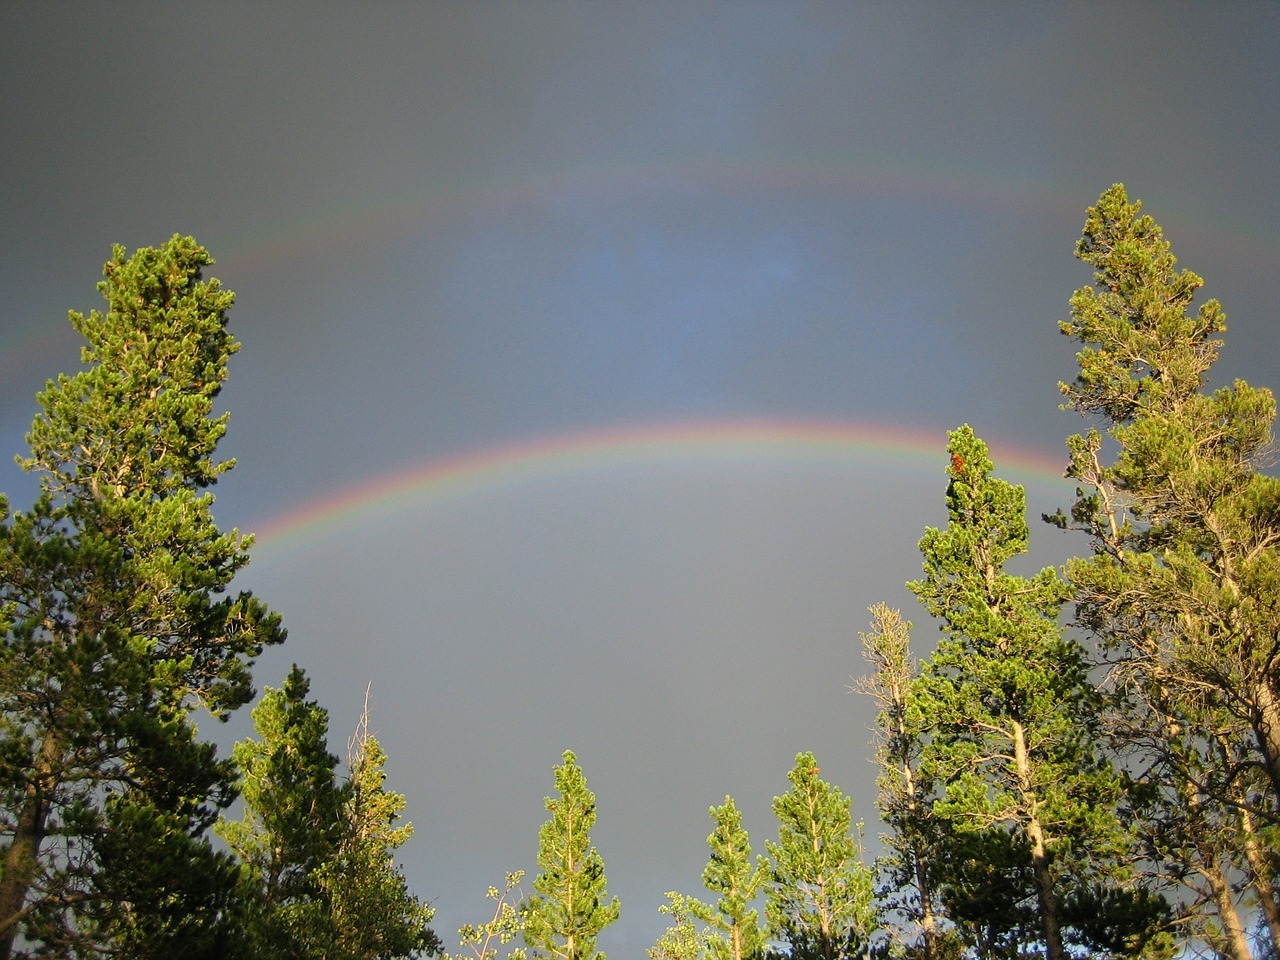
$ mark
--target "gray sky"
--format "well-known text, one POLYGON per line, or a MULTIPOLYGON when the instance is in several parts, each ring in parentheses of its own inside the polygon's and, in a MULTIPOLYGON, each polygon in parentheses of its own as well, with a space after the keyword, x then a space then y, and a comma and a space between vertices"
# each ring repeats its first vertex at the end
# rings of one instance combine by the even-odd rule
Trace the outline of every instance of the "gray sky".
MULTIPOLYGON (((94 287, 113 241, 135 248, 189 232, 212 250, 216 275, 238 295, 231 326, 244 345, 222 398, 233 416, 224 451, 240 464, 217 488, 220 522, 265 534, 243 581, 284 614, 291 640, 260 663, 258 684, 278 685, 296 660, 331 713, 339 752, 371 682, 375 724, 418 833, 403 855, 415 892, 436 901, 441 935, 485 914, 484 889, 514 867, 532 870, 543 803, 562 749, 576 750, 599 801, 598 843, 624 914, 601 944, 616 956, 640 956, 660 930, 662 891, 700 892, 710 805, 733 793, 758 851, 776 827, 767 809, 797 752, 810 749, 876 834, 866 706, 847 693, 871 602, 902 605, 923 648, 937 635, 902 585, 920 571, 916 544, 926 524, 943 522, 945 430, 967 421, 1006 458, 1039 512, 1068 502, 1069 488, 1050 479, 1079 420, 1057 410, 1057 381, 1074 375, 1073 346, 1055 330, 1071 292, 1091 278, 1071 254, 1087 208, 1110 183, 1124 181, 1228 313, 1230 328, 1217 376, 1276 386, 1280 249, 1280 5, 1257 4, 484 3, 4 5, 0 9, 0 290, 0 447, 18 454, 43 379, 77 367, 78 345, 65 311, 100 306, 94 287), (744 439, 743 422, 770 426, 744 439)), ((1035 524, 1039 562, 1058 561, 1085 545, 1035 524)), ((31 479, 0 463, 0 485, 20 508, 30 501, 31 479)), ((222 734, 243 735, 248 713, 222 734)))

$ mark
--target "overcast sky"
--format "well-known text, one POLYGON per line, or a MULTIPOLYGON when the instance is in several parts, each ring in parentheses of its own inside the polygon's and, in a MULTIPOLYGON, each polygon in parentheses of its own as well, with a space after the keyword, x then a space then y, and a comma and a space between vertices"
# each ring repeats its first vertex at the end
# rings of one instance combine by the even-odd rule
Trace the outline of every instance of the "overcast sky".
MULTIPOLYGON (((210 272, 238 294, 231 329, 243 343, 222 398, 233 419, 223 450, 240 463, 216 488, 219 522, 265 533, 242 582, 284 614, 290 642, 260 661, 258 685, 278 685, 296 660, 331 713, 339 753, 371 682, 374 723, 418 831, 403 856, 414 891, 437 902, 441 935, 485 914, 484 889, 512 868, 534 869, 537 830, 561 750, 575 749, 600 802, 596 840, 624 912, 601 944, 617 957, 639 957, 664 925, 656 910, 666 889, 699 893, 711 804, 736 796, 757 851, 777 829, 768 808, 797 752, 810 749, 876 835, 867 707, 847 692, 871 602, 902 605, 924 650, 937 635, 902 584, 918 574, 922 528, 943 521, 945 431, 967 421, 1028 481, 1035 513, 1065 504, 1063 439, 1083 424, 1058 408, 1057 382, 1074 374, 1074 348, 1055 327, 1089 270, 1071 256, 1087 208, 1112 182, 1125 182, 1229 314, 1227 345, 1215 376, 1276 387, 1280 266, 1280 5, 1273 3, 665 3, 123 4, 0 5, 0 331, 0 488, 25 507, 32 483, 12 466, 44 379, 78 366, 78 342, 65 313, 101 305, 94 287, 112 243, 155 246, 176 232, 195 235, 219 262, 210 272)), ((1085 545, 1036 523, 1037 560, 1054 563, 1085 545)), ((243 735, 247 714, 219 735, 243 735)))

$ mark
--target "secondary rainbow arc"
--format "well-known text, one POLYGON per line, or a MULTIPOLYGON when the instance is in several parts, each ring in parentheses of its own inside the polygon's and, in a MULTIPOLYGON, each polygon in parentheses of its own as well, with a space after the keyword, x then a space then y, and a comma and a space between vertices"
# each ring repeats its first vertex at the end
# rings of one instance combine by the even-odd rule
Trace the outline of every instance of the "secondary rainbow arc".
MULTIPOLYGON (((306 215, 290 222, 247 226, 237 242, 210 250, 216 259, 233 271, 225 276, 217 265, 208 271, 235 289, 239 272, 263 269, 281 259, 305 256, 328 245, 368 236, 401 236, 423 223, 452 219, 475 210, 513 209, 551 197, 599 198, 684 192, 705 189, 760 191, 795 188, 831 195, 890 196, 906 200, 978 205, 1032 198, 1055 209, 1076 211, 1082 223, 1085 209, 1108 184, 1071 184, 1040 180, 1013 170, 993 173, 984 169, 950 168, 871 157, 741 157, 708 155, 680 158, 666 157, 549 171, 540 170, 490 174, 483 178, 455 178, 427 183, 409 183, 350 202, 310 208, 306 215)), ((1238 257, 1273 261, 1280 239, 1268 225, 1219 222, 1206 211, 1182 206, 1182 217, 1238 257)), ((0 369, 15 370, 31 363, 52 324, 65 322, 65 311, 52 316, 19 320, 0 362, 0 369)), ((86 309, 98 306, 91 295, 85 299, 77 308, 86 309)), ((156 245, 168 234, 145 241, 156 245)), ((1159 220, 1160 210, 1149 209, 1159 220)))

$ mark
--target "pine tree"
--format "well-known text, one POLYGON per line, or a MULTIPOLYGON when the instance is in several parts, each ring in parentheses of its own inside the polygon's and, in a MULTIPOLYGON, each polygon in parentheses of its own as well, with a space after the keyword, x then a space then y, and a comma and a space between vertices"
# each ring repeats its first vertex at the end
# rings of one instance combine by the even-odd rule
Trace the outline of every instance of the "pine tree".
POLYGON ((796 756, 795 766, 788 775, 792 789, 773 800, 772 808, 779 822, 778 841, 765 843, 773 866, 767 891, 766 912, 771 935, 786 945, 791 960, 840 960, 867 955, 875 923, 872 873, 862 862, 854 833, 850 800, 837 788, 821 779, 815 755, 805 752, 796 756))
POLYGON ((907 952, 927 960, 942 960, 946 935, 942 928, 934 879, 938 847, 932 805, 936 796, 934 785, 924 777, 920 768, 925 741, 924 731, 918 726, 919 712, 911 713, 911 691, 919 670, 910 653, 911 622, 904 620, 899 612, 882 603, 871 606, 872 630, 860 635, 863 655, 873 671, 853 688, 871 697, 877 706, 875 763, 879 766, 877 806, 888 833, 882 836, 883 854, 876 863, 881 882, 878 892, 888 909, 900 917, 907 929, 895 931, 896 938, 907 952))
POLYGON ((349 779, 340 783, 335 770, 339 759, 328 751, 328 712, 309 695, 309 680, 296 664, 280 689, 268 688, 252 713, 258 738, 237 742, 232 755, 242 775, 243 819, 219 822, 218 830, 242 863, 244 899, 252 905, 248 933, 256 956, 350 960, 390 960, 440 952, 440 943, 428 925, 435 911, 412 895, 391 854, 412 835, 411 824, 394 825, 405 805, 403 796, 384 790, 386 755, 369 729, 367 706, 349 748, 349 779))
POLYGON ((1067 958, 1067 933, 1084 942, 1094 928, 1068 923, 1070 906, 1118 901, 1144 920, 1123 934, 1127 949, 1142 942, 1150 927, 1146 898, 1130 892, 1124 866, 1130 845, 1117 815, 1122 793, 1119 777, 1096 748, 1098 703, 1081 646, 1065 637, 1057 619, 1068 589, 1052 567, 1027 578, 1005 573, 1005 564, 1028 549, 1024 490, 995 477, 986 445, 966 425, 949 434, 947 503, 949 524, 945 529, 928 528, 921 542, 925 577, 908 584, 945 634, 911 688, 907 725, 928 731, 920 765, 927 777, 943 787, 931 810, 943 829, 941 863, 951 917, 961 928, 988 930, 987 940, 1010 936, 1041 945, 1048 960, 1067 958), (997 882, 1012 885, 1002 897, 966 895, 997 882), (1017 877, 1024 872, 1031 882, 1035 910, 1029 912, 1017 877), (987 913, 996 903, 1008 911, 1007 920, 987 913), (978 915, 965 914, 966 901, 982 910, 978 915), (1021 929, 1032 916, 1038 930, 1021 929))
POLYGON ((347 798, 334 773, 339 760, 327 747, 328 712, 314 700, 308 698, 310 681, 296 664, 280 689, 267 688, 252 714, 258 738, 237 742, 232 756, 240 772, 244 812, 241 821, 221 821, 218 831, 244 866, 246 898, 255 905, 249 931, 258 956, 295 958, 326 957, 335 938, 333 919, 320 880, 320 871, 335 858, 343 836, 343 806, 347 798))
POLYGON ((233 795, 234 770, 196 735, 191 712, 199 706, 222 718, 252 698, 249 667, 263 646, 284 638, 278 619, 250 594, 225 595, 233 576, 247 561, 248 539, 219 531, 211 516, 211 486, 233 463, 213 458, 228 419, 211 411, 237 344, 225 327, 233 295, 201 272, 213 260, 191 238, 175 237, 159 249, 142 248, 129 258, 116 246, 99 285, 108 311, 69 315, 84 340, 82 372, 52 380, 40 394, 23 467, 40 475, 40 492, 31 510, 0 521, 0 706, 0 828, 8 837, 0 870, 0 960, 8 960, 17 936, 55 952, 113 950, 122 955, 229 955, 234 868, 208 843, 207 830, 233 795))
POLYGON ((616 897, 606 902, 606 880, 603 860, 591 842, 590 833, 596 819, 595 795, 587 788, 587 781, 572 751, 566 751, 555 771, 555 785, 559 795, 544 800, 551 817, 540 829, 537 861, 540 872, 533 882, 535 894, 525 905, 524 939, 535 958, 570 960, 604 960, 604 954, 596 949, 596 938, 603 929, 619 917, 620 905, 616 897))
POLYGON ((349 779, 341 813, 341 824, 336 856, 317 870, 316 880, 326 899, 333 932, 333 944, 327 953, 328 960, 389 960, 441 953, 441 943, 429 925, 435 910, 412 894, 392 854, 414 834, 411 822, 395 826, 406 803, 403 795, 385 790, 386 754, 369 728, 368 697, 348 753, 349 779))
POLYGON ((1226 328, 1225 313, 1215 299, 1190 312, 1202 278, 1179 269, 1160 228, 1117 183, 1089 211, 1075 255, 1094 268, 1094 284, 1076 291, 1061 331, 1081 343, 1075 382, 1061 385, 1067 407, 1101 422, 1112 443, 1108 447, 1097 428, 1071 438, 1069 475, 1081 484, 1071 514, 1046 518, 1089 534, 1093 555, 1069 565, 1079 623, 1091 631, 1115 665, 1113 683, 1127 698, 1118 704, 1113 738, 1135 769, 1148 770, 1147 786, 1159 795, 1147 831, 1157 872, 1188 879, 1193 895, 1189 920, 1196 920, 1198 900, 1212 904, 1218 923, 1203 917, 1199 932, 1227 955, 1242 960, 1250 952, 1241 907, 1232 888, 1239 873, 1261 908, 1271 950, 1280 949, 1280 895, 1274 863, 1280 852, 1272 838, 1280 824, 1280 677, 1275 668, 1280 622, 1280 481, 1257 470, 1271 443, 1276 404, 1271 392, 1238 381, 1209 393, 1206 382, 1226 328), (1191 834, 1178 849, 1171 848, 1160 821, 1175 821, 1191 834), (1163 871, 1158 861, 1165 856, 1187 858, 1163 871))
POLYGON ((765 858, 752 859, 748 833, 742 825, 741 815, 732 797, 726 796, 723 804, 709 809, 715 826, 708 840, 711 853, 702 878, 706 889, 718 897, 714 906, 691 900, 691 911, 696 918, 709 926, 708 946, 710 954, 716 960, 758 960, 764 955, 767 938, 760 921, 758 908, 753 905, 765 888, 769 875, 765 858))

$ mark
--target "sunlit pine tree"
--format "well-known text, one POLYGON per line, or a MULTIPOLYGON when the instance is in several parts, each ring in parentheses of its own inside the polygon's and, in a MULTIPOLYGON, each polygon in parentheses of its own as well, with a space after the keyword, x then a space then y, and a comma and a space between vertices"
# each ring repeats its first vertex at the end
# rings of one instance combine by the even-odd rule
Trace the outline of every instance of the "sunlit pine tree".
POLYGON ((1122 951, 1143 940, 1160 909, 1139 894, 1128 897, 1130 840, 1120 822, 1121 780, 1097 747, 1100 703, 1081 647, 1064 635, 1058 616, 1069 589, 1051 566, 1027 578, 1006 572, 1005 564, 1028 550, 1024 489, 995 477, 987 446, 966 425, 949 434, 946 501, 949 525, 942 529, 928 528, 920 542, 925 578, 908 584, 944 633, 934 654, 925 660, 910 693, 907 725, 927 732, 919 768, 941 790, 930 811, 941 829, 941 880, 952 917, 962 928, 1002 930, 1021 940, 1021 950, 1040 943, 1047 960, 1066 960, 1069 934, 1102 953, 1120 939, 1122 951), (982 913, 965 917, 956 896, 975 881, 964 864, 1002 864, 1012 887, 1005 895, 971 900, 982 913), (1136 927, 1118 934, 1089 915, 1102 904, 1123 905, 1136 927), (1033 911, 1021 900, 1015 880, 1024 863, 1032 883, 1033 911), (1091 934, 1103 928, 1110 943, 1090 943, 1091 934), (984 915, 991 910, 1009 912, 1008 919, 984 915))
POLYGON ((539 830, 538 873, 533 882, 534 895, 526 902, 523 937, 533 957, 545 960, 604 960, 604 954, 595 947, 598 934, 620 916, 620 904, 616 897, 608 899, 603 859, 589 837, 596 820, 595 795, 588 789, 586 778, 572 751, 564 751, 561 764, 555 768, 556 796, 546 798, 545 805, 551 816, 539 830))
POLYGON ((1068 567, 1078 602, 1078 618, 1115 662, 1114 683, 1127 697, 1116 709, 1115 741, 1135 768, 1151 771, 1147 784, 1162 795, 1148 827, 1158 879, 1182 878, 1217 915, 1200 925, 1224 954, 1242 960, 1248 953, 1245 909, 1234 890, 1237 871, 1262 914, 1270 950, 1280 950, 1280 901, 1275 864, 1280 853, 1274 838, 1280 825, 1280 676, 1275 669, 1280 613, 1280 481, 1260 471, 1270 463, 1276 402, 1272 393, 1239 380, 1211 391, 1207 383, 1226 328, 1225 312, 1215 299, 1192 306, 1204 280, 1178 265, 1160 226, 1116 183, 1089 210, 1075 255, 1094 268, 1094 283, 1075 291, 1061 331, 1081 344, 1075 381, 1061 384, 1067 407, 1099 421, 1110 441, 1097 428, 1070 438, 1070 474, 1081 486, 1069 517, 1060 512, 1052 519, 1089 535, 1093 553, 1068 567), (1191 841, 1174 850, 1163 841, 1178 834, 1191 841), (1159 828, 1161 819, 1179 820, 1172 834, 1159 828), (1161 871, 1158 861, 1166 856, 1180 861, 1161 871))
POLYGON ((792 789, 773 799, 772 808, 779 825, 778 840, 765 842, 771 863, 771 874, 766 893, 766 914, 771 937, 784 945, 791 960, 840 960, 867 955, 876 920, 873 899, 873 878, 870 869, 863 863, 852 819, 851 802, 839 789, 822 779, 813 753, 799 753, 788 776, 792 789))
POLYGON ((327 960, 388 960, 440 953, 442 944, 430 926, 435 910, 412 893, 399 865, 395 861, 395 851, 414 835, 411 822, 397 824, 406 804, 404 795, 385 789, 387 755, 370 729, 368 694, 348 751, 348 780, 345 785, 335 857, 320 865, 314 877, 327 902, 333 941, 326 955, 327 960))
POLYGON ((343 805, 346 798, 335 774, 339 759, 327 749, 328 712, 308 695, 310 684, 303 671, 295 665, 280 688, 267 687, 252 714, 257 737, 237 742, 232 755, 241 774, 242 819, 220 821, 218 831, 244 866, 244 896, 252 906, 249 930, 255 956, 300 958, 325 957, 334 946, 335 928, 327 897, 319 881, 321 869, 335 858, 343 835, 343 805))
POLYGON ((693 914, 709 927, 708 944, 711 956, 717 960, 759 960, 766 948, 767 932, 762 924, 757 903, 768 882, 769 874, 767 862, 761 856, 753 859, 748 834, 742 823, 741 814, 731 796, 726 796, 723 804, 709 809, 715 827, 708 838, 710 854, 702 879, 707 890, 717 897, 714 904, 694 903, 693 914))

